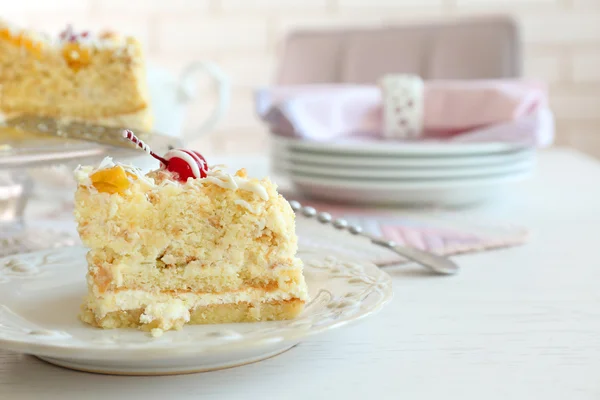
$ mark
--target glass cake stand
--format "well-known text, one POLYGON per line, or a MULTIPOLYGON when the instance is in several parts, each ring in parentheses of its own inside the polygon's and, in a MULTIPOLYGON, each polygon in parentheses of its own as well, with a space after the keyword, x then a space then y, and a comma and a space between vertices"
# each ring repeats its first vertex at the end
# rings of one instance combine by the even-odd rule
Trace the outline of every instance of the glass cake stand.
MULTIPOLYGON (((72 245, 78 242, 73 221, 62 219, 40 223, 39 216, 29 216, 28 209, 34 202, 49 208, 63 209, 65 204, 71 206, 75 184, 71 171, 80 164, 94 164, 108 156, 125 163, 133 163, 143 169, 157 168, 158 163, 139 149, 119 148, 82 141, 48 138, 2 130, 0 134, 0 257, 20 253, 72 245)), ((145 140, 157 153, 162 154, 172 148, 182 147, 181 141, 177 137, 147 137, 145 140)))

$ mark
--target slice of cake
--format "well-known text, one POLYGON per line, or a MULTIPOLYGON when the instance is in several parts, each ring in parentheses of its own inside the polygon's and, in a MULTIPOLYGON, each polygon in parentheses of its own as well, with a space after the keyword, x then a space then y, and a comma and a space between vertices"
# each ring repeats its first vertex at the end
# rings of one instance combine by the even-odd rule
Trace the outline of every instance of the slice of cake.
POLYGON ((122 36, 108 32, 95 35, 89 32, 75 33, 70 28, 53 38, 37 32, 20 29, 0 20, 0 119, 27 114, 31 114, 88 121, 114 126, 125 126, 148 131, 152 126, 143 52, 141 46, 135 38, 122 36))
MULTIPOLYGON (((101 328, 140 327, 144 330, 180 329, 184 324, 223 323, 291 319, 301 312, 308 295, 300 259, 296 258, 297 244, 294 212, 269 179, 250 179, 243 168, 232 176, 219 166, 208 167, 203 157, 195 152, 184 150, 171 150, 163 158, 151 153, 162 162, 162 168, 144 175, 135 168, 106 159, 97 167, 79 167, 76 171, 78 186, 75 196, 75 215, 81 239, 88 248, 88 295, 83 306, 82 321, 101 328)), ((150 152, 143 142, 139 146, 150 152)), ((138 143, 130 132, 128 136, 138 143)))

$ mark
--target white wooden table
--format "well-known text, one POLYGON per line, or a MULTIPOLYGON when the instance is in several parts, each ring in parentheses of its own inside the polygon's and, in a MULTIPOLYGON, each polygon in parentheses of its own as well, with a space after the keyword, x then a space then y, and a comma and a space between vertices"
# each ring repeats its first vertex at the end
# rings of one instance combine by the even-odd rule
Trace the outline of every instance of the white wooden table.
MULTIPOLYGON (((395 299, 381 313, 356 325, 305 342, 278 357, 248 366, 202 374, 166 377, 121 377, 86 374, 54 367, 29 356, 0 351, 0 399, 221 399, 508 399, 600 399, 600 163, 569 150, 553 150, 541 156, 538 176, 508 201, 469 211, 470 216, 483 216, 515 222, 530 228, 534 236, 526 246, 457 257, 463 269, 458 276, 447 278, 424 276, 414 269, 389 269, 395 283, 395 299)), ((265 160, 258 159, 248 168, 255 173, 264 172, 265 160)))

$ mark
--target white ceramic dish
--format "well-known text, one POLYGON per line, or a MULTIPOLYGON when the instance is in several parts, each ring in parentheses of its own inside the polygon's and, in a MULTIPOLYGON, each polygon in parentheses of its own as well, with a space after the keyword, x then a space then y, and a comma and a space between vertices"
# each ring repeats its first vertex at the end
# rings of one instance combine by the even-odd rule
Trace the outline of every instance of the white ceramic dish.
POLYGON ((369 141, 349 141, 332 143, 301 140, 272 135, 271 137, 274 142, 290 150, 301 151, 312 153, 366 155, 387 155, 391 156, 400 155, 419 155, 442 156, 471 155, 491 154, 515 151, 524 147, 518 145, 507 143, 445 143, 441 142, 397 143, 386 141, 377 142, 369 141))
POLYGON ((389 205, 445 207, 458 207, 474 205, 492 199, 496 199, 505 194, 512 184, 525 180, 533 174, 533 170, 510 174, 477 178, 430 180, 399 180, 382 182, 365 179, 342 179, 325 178, 296 174, 288 175, 289 181, 302 193, 308 196, 322 200, 364 205, 389 205))
MULTIPOLYGON (((0 259, 0 348, 31 354, 54 364, 74 369, 99 373, 133 375, 155 375, 199 372, 242 365, 271 357, 289 349, 307 337, 359 320, 379 310, 392 297, 392 285, 388 275, 369 262, 354 260, 348 262, 324 248, 305 248, 299 254, 306 264, 305 271, 311 299, 304 312, 295 320, 277 322, 192 326, 187 326, 180 331, 170 331, 157 338, 135 329, 100 330, 78 321, 79 306, 86 291, 85 278, 85 249, 78 247, 72 247, 4 258, 0 259)), ((335 232, 333 241, 339 249, 350 235, 335 232)))
POLYGON ((536 154, 533 149, 521 149, 510 152, 485 155, 448 156, 444 157, 434 156, 372 156, 317 153, 298 152, 290 150, 282 146, 274 145, 271 149, 272 158, 286 159, 296 164, 327 166, 339 166, 381 168, 410 167, 415 168, 439 168, 456 167, 487 166, 516 163, 532 159, 536 154))
POLYGON ((293 175, 298 174, 327 178, 353 178, 384 179, 430 179, 482 177, 492 175, 503 175, 516 173, 530 170, 534 167, 535 163, 534 159, 517 162, 494 165, 472 166, 437 168, 398 167, 389 168, 370 168, 359 165, 338 167, 301 164, 295 162, 282 159, 278 157, 272 157, 273 167, 293 175))

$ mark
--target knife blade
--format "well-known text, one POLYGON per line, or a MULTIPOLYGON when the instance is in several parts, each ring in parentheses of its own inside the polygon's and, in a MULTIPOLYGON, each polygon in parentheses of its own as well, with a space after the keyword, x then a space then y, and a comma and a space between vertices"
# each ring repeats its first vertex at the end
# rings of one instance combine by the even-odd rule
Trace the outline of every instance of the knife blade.
MULTIPOLYGON (((109 126, 74 120, 64 119, 60 119, 44 116, 30 115, 28 114, 6 119, 0 125, 26 132, 48 137, 83 141, 96 143, 102 145, 126 149, 135 150, 136 146, 122 136, 123 130, 129 127, 119 127, 109 126)), ((153 147, 168 148, 166 149, 181 147, 181 142, 178 138, 153 132, 136 131, 135 132, 136 136, 153 147)))

